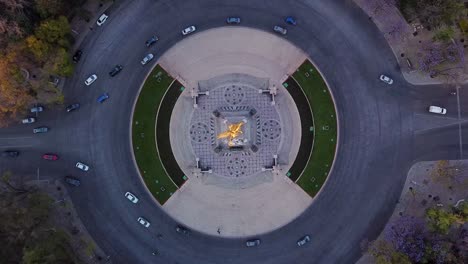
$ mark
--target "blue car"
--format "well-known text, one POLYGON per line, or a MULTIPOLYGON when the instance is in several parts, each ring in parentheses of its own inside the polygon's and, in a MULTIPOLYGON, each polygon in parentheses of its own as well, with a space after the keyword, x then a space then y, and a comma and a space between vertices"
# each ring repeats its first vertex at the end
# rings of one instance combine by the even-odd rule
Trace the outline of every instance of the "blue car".
POLYGON ((100 95, 97 100, 97 102, 102 103, 109 98, 109 94, 107 93, 103 93, 105 94, 100 95))
POLYGON ((285 22, 287 23, 295 26, 297 23, 297 22, 294 17, 290 16, 288 16, 287 18, 286 16, 285 22))

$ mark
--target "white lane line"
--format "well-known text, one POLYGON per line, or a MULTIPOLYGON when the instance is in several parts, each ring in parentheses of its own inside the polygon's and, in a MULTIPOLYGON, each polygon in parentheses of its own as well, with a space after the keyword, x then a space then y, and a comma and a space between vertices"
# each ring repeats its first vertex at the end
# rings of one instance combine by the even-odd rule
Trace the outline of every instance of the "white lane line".
POLYGON ((12 137, 4 138, 0 137, 0 140, 10 140, 25 139, 30 139, 34 137, 12 137))
MULTIPOLYGON (((462 132, 462 128, 461 123, 460 121, 458 125, 459 127, 459 141, 460 155, 460 159, 463 159, 463 153, 462 132)), ((456 87, 457 99, 458 117, 459 120, 461 120, 461 115, 460 100, 459 93, 460 87, 458 84, 456 87)))
POLYGON ((1 144, 0 149, 5 148, 17 148, 32 147, 36 145, 2 145, 1 144))

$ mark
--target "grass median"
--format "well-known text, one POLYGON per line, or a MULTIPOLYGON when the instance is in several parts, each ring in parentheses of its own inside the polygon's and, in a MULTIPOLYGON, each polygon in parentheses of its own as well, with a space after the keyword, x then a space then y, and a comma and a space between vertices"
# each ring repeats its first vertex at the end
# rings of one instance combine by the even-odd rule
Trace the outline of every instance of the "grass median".
POLYGON ((155 132, 156 124, 156 118, 159 106, 166 91, 174 80, 171 76, 169 76, 158 64, 147 78, 139 95, 133 116, 132 131, 133 149, 138 167, 146 185, 155 198, 163 205, 177 189, 177 187, 166 172, 160 159, 156 146, 155 132))

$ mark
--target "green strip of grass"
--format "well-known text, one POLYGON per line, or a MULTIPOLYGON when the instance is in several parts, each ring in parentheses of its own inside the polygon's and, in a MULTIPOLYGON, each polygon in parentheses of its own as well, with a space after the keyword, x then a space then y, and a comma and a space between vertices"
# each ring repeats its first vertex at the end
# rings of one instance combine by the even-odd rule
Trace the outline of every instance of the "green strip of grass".
POLYGON ((310 61, 306 60, 295 73, 293 77, 301 87, 308 98, 311 105, 314 123, 314 143, 311 157, 303 173, 296 183, 313 197, 317 194, 326 180, 334 160, 337 138, 337 125, 335 107, 327 86, 325 82, 320 74, 310 61))
POLYGON ((174 79, 170 76, 158 65, 153 70, 146 80, 144 85, 140 93, 135 109, 132 126, 133 130, 132 137, 134 154, 141 174, 148 188, 155 198, 163 205, 177 189, 177 187, 166 173, 162 164, 156 148, 155 135, 155 125, 158 108, 165 93, 174 79))

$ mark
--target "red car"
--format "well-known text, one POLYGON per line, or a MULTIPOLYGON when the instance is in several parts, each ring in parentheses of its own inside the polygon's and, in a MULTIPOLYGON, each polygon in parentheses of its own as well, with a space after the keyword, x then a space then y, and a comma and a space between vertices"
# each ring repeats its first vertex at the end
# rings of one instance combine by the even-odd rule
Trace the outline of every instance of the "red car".
POLYGON ((59 159, 58 155, 54 154, 44 154, 42 157, 43 159, 48 160, 54 160, 54 161, 59 159))

